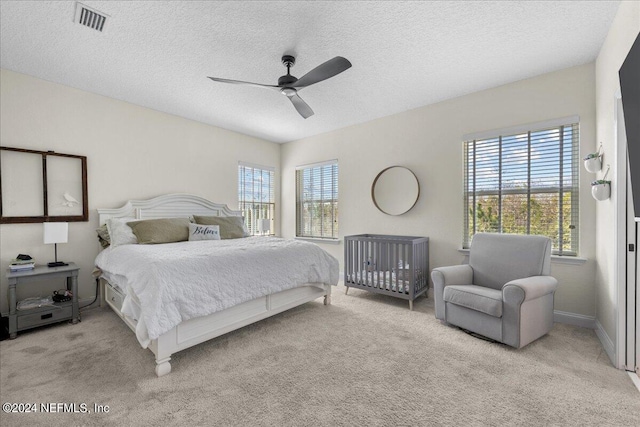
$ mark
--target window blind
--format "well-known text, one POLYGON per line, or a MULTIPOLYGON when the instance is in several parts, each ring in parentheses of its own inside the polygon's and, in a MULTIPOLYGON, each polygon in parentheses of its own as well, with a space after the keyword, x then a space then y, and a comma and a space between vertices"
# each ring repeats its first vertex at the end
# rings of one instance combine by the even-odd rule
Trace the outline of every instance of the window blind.
POLYGON ((274 235, 274 226, 273 221, 275 217, 274 172, 274 168, 265 166, 253 165, 246 163, 239 163, 238 170, 238 190, 239 210, 242 211, 248 231, 252 235, 258 234, 259 231, 257 225, 259 219, 269 219, 271 222, 270 233, 274 235))
POLYGON ((338 164, 337 160, 326 162, 303 166, 296 168, 296 236, 303 237, 338 239, 338 164))
POLYGON ((579 136, 579 123, 575 122, 546 128, 507 134, 499 134, 481 139, 468 140, 464 142, 464 223, 463 247, 468 248, 474 234, 478 232, 490 232, 543 235, 551 237, 553 253, 559 255, 577 255, 578 250, 579 136))

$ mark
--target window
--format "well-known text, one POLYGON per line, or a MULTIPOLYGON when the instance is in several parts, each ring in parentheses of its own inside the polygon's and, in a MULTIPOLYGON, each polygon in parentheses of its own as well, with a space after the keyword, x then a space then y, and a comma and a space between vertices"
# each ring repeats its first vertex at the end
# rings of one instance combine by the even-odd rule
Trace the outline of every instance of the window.
POLYGON ((249 232, 252 235, 265 233, 262 229, 259 229, 260 220, 265 219, 269 219, 269 234, 274 234, 275 203, 274 188, 274 168, 240 163, 238 167, 238 190, 239 208, 242 212, 249 232))
POLYGON ((298 167, 296 171, 296 236, 301 237, 333 239, 338 239, 338 164, 336 160, 298 167))
POLYGON ((464 138, 464 213, 465 223, 463 247, 468 249, 472 236, 478 232, 491 232, 544 235, 552 239, 552 252, 557 255, 578 255, 578 214, 579 126, 577 116, 529 127, 529 130, 521 128, 482 134, 464 138))

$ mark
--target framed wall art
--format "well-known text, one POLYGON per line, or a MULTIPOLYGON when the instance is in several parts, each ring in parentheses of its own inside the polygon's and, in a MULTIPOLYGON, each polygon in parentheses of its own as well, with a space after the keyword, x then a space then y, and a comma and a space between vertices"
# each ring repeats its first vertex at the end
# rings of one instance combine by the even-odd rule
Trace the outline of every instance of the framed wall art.
POLYGON ((58 153, 51 151, 40 151, 8 147, 0 147, 0 223, 23 223, 88 221, 87 170, 87 160, 85 156, 58 153))

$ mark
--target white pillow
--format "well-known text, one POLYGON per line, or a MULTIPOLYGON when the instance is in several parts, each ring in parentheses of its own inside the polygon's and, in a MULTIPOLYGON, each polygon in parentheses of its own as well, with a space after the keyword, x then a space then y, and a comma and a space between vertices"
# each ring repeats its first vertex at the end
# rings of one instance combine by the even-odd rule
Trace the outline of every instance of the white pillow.
POLYGON ((127 222, 135 221, 135 218, 111 218, 106 221, 106 223, 111 242, 111 247, 115 247, 120 245, 133 244, 137 244, 138 242, 137 238, 130 227, 127 224, 127 222))
POLYGON ((189 224, 189 241, 212 240, 220 240, 220 234, 219 225, 207 225, 189 224))

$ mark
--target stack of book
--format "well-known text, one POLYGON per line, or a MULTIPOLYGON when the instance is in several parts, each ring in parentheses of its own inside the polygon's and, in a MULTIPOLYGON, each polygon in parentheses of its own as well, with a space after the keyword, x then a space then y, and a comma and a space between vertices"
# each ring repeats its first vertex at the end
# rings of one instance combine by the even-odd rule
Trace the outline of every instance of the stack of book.
POLYGON ((12 272, 16 272, 30 270, 34 268, 35 266, 35 260, 31 259, 27 260, 15 259, 13 259, 10 264, 10 271, 12 272))

